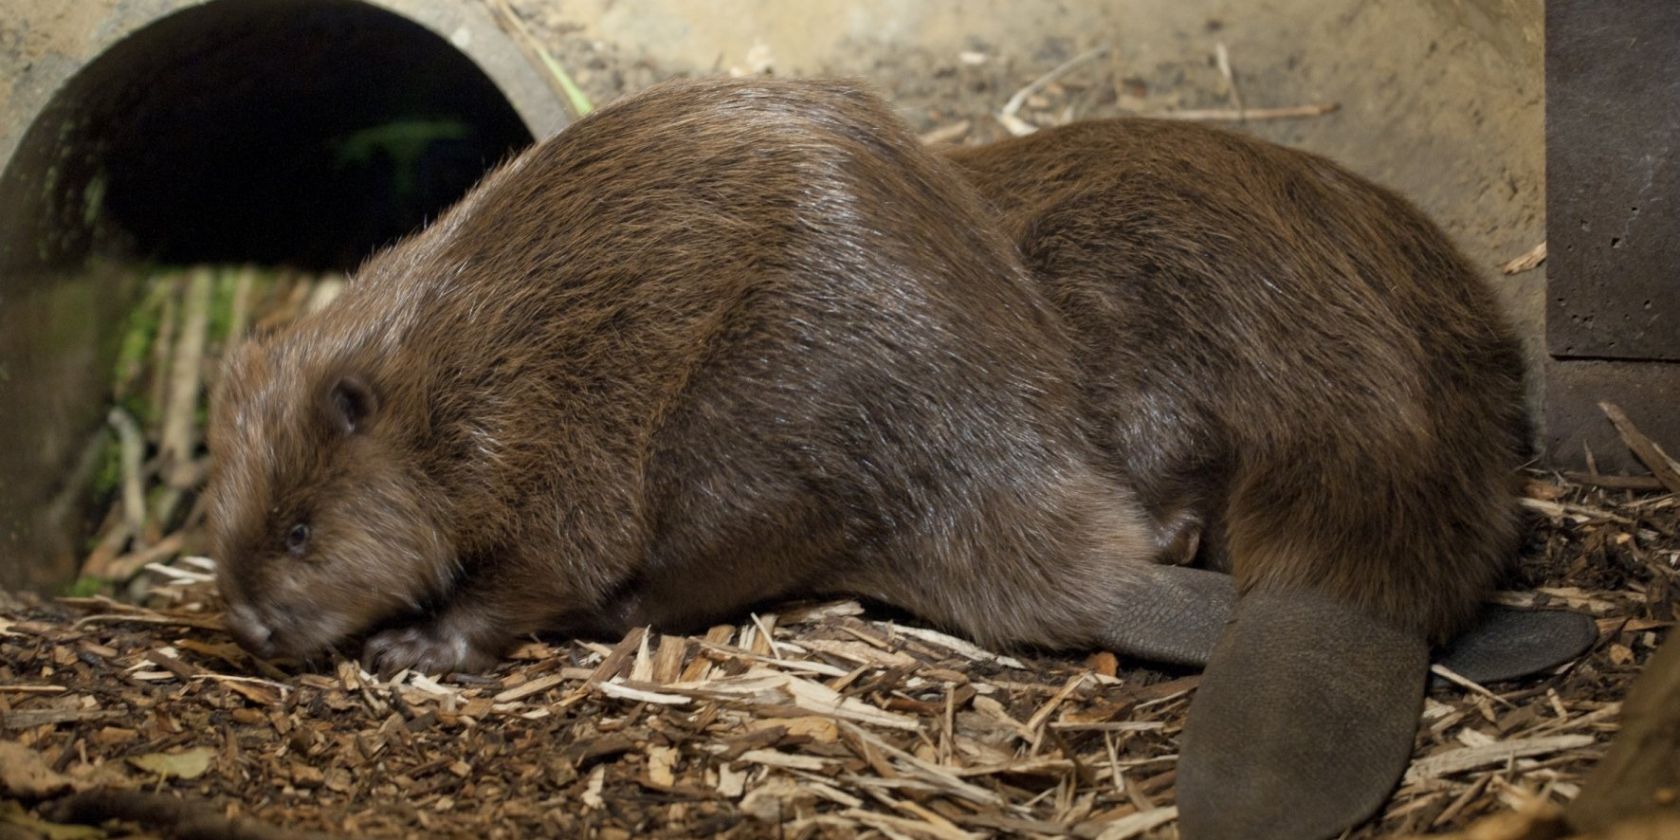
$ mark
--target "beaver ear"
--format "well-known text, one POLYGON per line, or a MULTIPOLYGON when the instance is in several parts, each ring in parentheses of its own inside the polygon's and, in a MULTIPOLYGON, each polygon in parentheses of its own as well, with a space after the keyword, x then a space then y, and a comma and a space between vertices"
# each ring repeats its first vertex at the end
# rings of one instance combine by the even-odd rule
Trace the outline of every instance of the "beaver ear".
POLYGON ((325 412, 332 426, 344 435, 352 435, 364 430, 378 407, 378 399, 373 389, 365 379, 355 374, 347 374, 338 378, 327 393, 325 412))

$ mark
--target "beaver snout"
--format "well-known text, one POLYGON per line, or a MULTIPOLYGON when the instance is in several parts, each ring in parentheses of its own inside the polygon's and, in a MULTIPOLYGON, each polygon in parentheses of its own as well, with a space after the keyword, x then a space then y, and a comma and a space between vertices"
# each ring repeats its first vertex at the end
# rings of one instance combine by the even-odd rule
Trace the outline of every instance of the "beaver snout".
POLYGON ((232 607, 225 615, 227 628, 241 647, 261 658, 267 659, 276 656, 278 652, 274 629, 260 617, 254 609, 248 605, 240 604, 232 607))

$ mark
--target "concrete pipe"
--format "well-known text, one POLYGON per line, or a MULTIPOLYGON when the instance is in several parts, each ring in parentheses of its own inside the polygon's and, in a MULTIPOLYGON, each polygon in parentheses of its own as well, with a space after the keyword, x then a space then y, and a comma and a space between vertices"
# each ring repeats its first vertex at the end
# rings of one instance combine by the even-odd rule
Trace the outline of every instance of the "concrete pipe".
POLYGON ((567 121, 560 99, 482 3, 406 0, 0 0, 0 264, 0 588, 43 588, 67 580, 75 571, 85 514, 65 480, 102 421, 115 345, 143 263, 235 262, 343 270, 446 207, 497 161, 567 121), (426 143, 404 145, 403 132, 420 132, 426 143))

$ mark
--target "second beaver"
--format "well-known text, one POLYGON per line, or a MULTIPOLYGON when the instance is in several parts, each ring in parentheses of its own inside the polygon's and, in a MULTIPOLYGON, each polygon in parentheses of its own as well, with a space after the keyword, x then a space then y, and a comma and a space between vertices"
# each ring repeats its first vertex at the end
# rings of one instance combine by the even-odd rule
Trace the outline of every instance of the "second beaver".
MULTIPOLYGON (((1516 553, 1519 511, 1511 482, 1529 447, 1521 351, 1490 290, 1442 232, 1408 202, 1319 157, 1222 131, 1176 122, 1133 119, 1081 123, 948 155, 981 190, 1076 340, 1082 405, 1102 461, 1144 500, 1153 521, 1199 531, 1200 564, 1231 572, 1243 596, 1233 624, 1216 647, 1192 708, 1177 786, 1186 837, 1303 837, 1333 833, 1378 808, 1409 756, 1425 679, 1427 642, 1441 643, 1462 631, 1516 553)), ((1563 621, 1555 642, 1572 655, 1582 636, 1578 622, 1563 621)))

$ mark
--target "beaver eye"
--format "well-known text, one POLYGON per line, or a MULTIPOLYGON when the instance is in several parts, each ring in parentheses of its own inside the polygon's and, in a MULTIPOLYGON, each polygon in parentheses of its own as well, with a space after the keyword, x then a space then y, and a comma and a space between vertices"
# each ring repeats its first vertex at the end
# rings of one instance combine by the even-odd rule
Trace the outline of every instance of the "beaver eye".
POLYGON ((287 533, 285 537, 285 545, 287 552, 295 556, 301 556, 307 547, 310 534, 310 530, 307 524, 297 523, 287 533))

